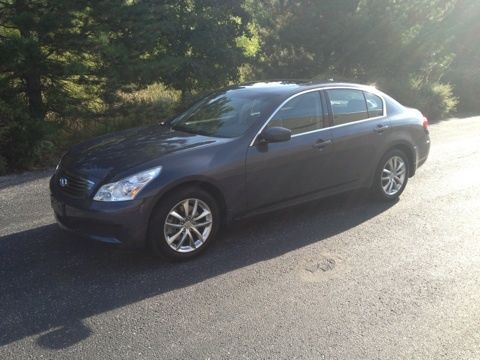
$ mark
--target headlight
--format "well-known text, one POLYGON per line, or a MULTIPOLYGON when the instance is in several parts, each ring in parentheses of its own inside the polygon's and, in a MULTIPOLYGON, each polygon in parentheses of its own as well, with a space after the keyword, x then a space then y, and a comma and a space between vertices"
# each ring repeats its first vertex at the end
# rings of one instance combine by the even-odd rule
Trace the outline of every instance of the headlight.
POLYGON ((162 167, 153 168, 136 174, 123 179, 117 182, 106 184, 99 189, 94 197, 94 200, 99 201, 122 201, 133 200, 140 191, 152 180, 160 174, 162 167))

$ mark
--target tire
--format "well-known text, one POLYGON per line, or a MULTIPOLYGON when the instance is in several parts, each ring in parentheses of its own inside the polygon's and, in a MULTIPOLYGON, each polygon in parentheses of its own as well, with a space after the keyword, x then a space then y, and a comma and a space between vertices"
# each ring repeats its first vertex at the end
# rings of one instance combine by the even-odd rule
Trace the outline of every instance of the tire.
POLYGON ((403 192, 408 182, 410 170, 410 164, 408 158, 404 152, 398 149, 392 149, 385 154, 380 161, 376 171, 372 188, 373 195, 379 200, 388 201, 394 201, 398 199, 403 192), (388 173, 390 170, 391 174, 388 173))
POLYGON ((183 260, 195 257, 207 249, 214 241, 219 230, 221 222, 221 215, 219 206, 214 197, 202 189, 195 187, 189 187, 172 192, 160 200, 151 217, 148 234, 148 245, 154 255, 171 260, 183 260))

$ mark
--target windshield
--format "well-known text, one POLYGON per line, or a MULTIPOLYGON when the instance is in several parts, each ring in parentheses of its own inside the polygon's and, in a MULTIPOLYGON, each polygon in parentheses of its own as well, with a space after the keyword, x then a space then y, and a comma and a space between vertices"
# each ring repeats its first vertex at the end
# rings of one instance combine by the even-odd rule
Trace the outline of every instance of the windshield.
POLYGON ((231 138, 239 136, 246 132, 260 117, 264 116, 269 107, 271 100, 267 100, 265 96, 259 98, 258 94, 237 90, 230 90, 209 96, 194 105, 184 113, 170 122, 171 127, 176 130, 210 136, 231 138))

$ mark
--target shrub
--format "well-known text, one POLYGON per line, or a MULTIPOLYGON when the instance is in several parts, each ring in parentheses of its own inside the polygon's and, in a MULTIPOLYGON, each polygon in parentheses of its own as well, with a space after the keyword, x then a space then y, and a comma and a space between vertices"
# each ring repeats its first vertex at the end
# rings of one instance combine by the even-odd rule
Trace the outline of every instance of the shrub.
POLYGON ((13 170, 26 169, 45 166, 49 165, 56 152, 54 142, 50 139, 54 138, 58 127, 51 123, 27 119, 22 120, 8 125, 2 129, 2 136, 0 148, 0 154, 6 164, 7 170, 13 170))
POLYGON ((449 84, 435 82, 433 83, 424 83, 418 80, 414 79, 409 81, 401 80, 391 80, 383 82, 385 90, 405 106, 417 108, 432 121, 439 120, 453 113, 456 109, 459 100, 453 95, 453 87, 449 84))
POLYGON ((118 94, 118 101, 109 108, 90 116, 89 118, 82 118, 77 121, 70 121, 60 133, 55 143, 58 149, 64 151, 74 144, 90 138, 112 132, 140 126, 148 125, 161 122, 173 115, 176 110, 180 95, 179 92, 166 89, 162 84, 153 84, 145 89, 138 91, 118 94))
POLYGON ((98 134, 121 130, 129 128, 153 124, 166 120, 174 112, 174 104, 162 103, 154 103, 141 102, 137 103, 128 103, 120 104, 102 115, 98 122, 98 126, 96 130, 98 134))
POLYGON ((160 122, 165 120, 173 114, 180 97, 180 92, 168 89, 161 84, 155 83, 142 90, 130 93, 120 93, 118 102, 112 107, 104 112, 99 118, 97 132, 102 133, 110 132, 138 126, 148 125, 160 122))
POLYGON ((478 100, 478 95, 480 92, 480 74, 478 70, 478 66, 476 66, 465 64, 461 64, 463 65, 451 70, 447 77, 449 81, 456 85, 454 91, 459 100, 458 108, 458 112, 462 114, 480 114, 480 103, 478 100))
POLYGON ((56 152, 54 141, 59 126, 53 121, 48 121, 34 120, 29 117, 27 104, 23 98, 14 93, 6 91, 0 93, 0 174, 10 171, 30 169, 31 168, 48 166, 51 158, 56 152))
POLYGON ((459 100, 453 95, 453 89, 450 84, 434 83, 433 84, 422 87, 419 92, 419 104, 428 118, 432 120, 439 120, 453 113, 456 109, 459 100))

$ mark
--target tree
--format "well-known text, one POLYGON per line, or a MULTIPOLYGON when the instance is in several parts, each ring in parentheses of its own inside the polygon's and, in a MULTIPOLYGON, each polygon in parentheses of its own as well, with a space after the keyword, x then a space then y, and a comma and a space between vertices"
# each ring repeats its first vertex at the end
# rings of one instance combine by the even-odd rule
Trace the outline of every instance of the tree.
POLYGON ((21 0, 7 0, 1 2, 0 15, 0 72, 4 81, 3 85, 9 87, 10 91, 24 97, 30 118, 37 120, 43 120, 47 112, 61 113, 68 110, 70 106, 78 105, 81 99, 75 93, 70 84, 74 76, 81 76, 89 73, 88 56, 88 44, 85 40, 87 29, 84 14, 88 6, 88 1, 51 1, 33 0, 29 1, 21 0))
POLYGON ((262 71, 268 74, 270 69, 283 74, 304 77, 313 77, 321 74, 349 78, 363 79, 380 75, 389 76, 399 72, 426 71, 432 56, 437 64, 441 63, 441 57, 446 55, 442 40, 434 36, 443 20, 453 8, 455 0, 409 0, 400 2, 395 0, 343 0, 339 1, 323 0, 271 0, 262 3, 256 13, 261 17, 257 19, 263 30, 262 43, 262 71))
POLYGON ((458 0, 454 10, 445 20, 444 27, 448 33, 448 38, 451 39, 449 47, 454 55, 453 61, 446 74, 446 80, 450 82, 454 85, 456 94, 459 98, 459 111, 469 113, 480 113, 480 106, 478 100, 478 95, 480 92, 480 48, 479 44, 480 24, 478 21, 480 14, 480 2, 476 0, 458 0))
POLYGON ((417 106, 433 117, 443 116, 455 107, 456 101, 448 84, 442 83, 453 58, 451 48, 452 36, 445 27, 445 22, 454 10, 459 0, 338 0, 270 0, 260 3, 250 3, 255 9, 255 20, 261 28, 262 46, 259 62, 260 76, 268 77, 336 79, 369 83, 374 82, 410 106, 417 106), (435 109, 436 101, 443 105, 435 109))
MULTIPOLYGON (((31 123, 63 123, 67 121, 84 127, 85 120, 104 113, 113 107, 118 99, 119 92, 137 90, 154 82, 162 82, 187 94, 197 89, 217 87, 237 78, 239 65, 243 62, 243 51, 236 43, 237 38, 247 33, 248 14, 242 8, 242 1, 228 2, 217 0, 184 0, 180 1, 132 0, 0 0, 0 93, 3 99, 11 99, 2 102, 0 108, 4 138, 9 137, 6 127, 38 131, 38 126, 31 123), (10 108, 13 99, 16 107, 23 107, 22 117, 10 108)), ((0 150, 12 167, 18 154, 12 154, 5 140, 0 150)), ((41 133, 36 140, 28 140, 27 149, 33 149, 41 133)))
POLYGON ((85 47, 81 13, 87 6, 87 1, 74 1, 68 0, 59 2, 34 0, 2 0, 0 4, 0 93, 1 97, 0 116, 0 156, 4 157, 11 168, 19 164, 26 165, 36 152, 47 132, 50 124, 43 123, 48 112, 52 118, 57 115, 70 113, 72 109, 80 105, 83 99, 77 95, 72 82, 74 76, 88 71, 83 52, 85 47))
POLYGON ((161 81, 187 95, 196 89, 201 90, 217 88, 237 79, 239 74, 239 67, 245 60, 244 50, 238 45, 237 39, 248 33, 249 14, 244 10, 243 1, 203 0, 194 1, 188 0, 178 0, 152 6, 157 13, 163 15, 162 19, 163 25, 160 38, 152 57, 153 61, 158 61, 162 69, 161 74, 161 81))

